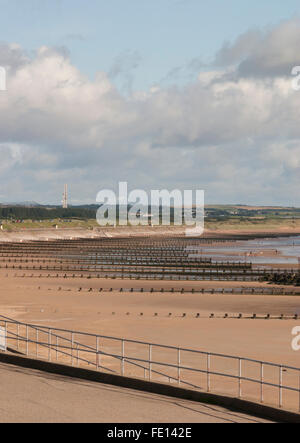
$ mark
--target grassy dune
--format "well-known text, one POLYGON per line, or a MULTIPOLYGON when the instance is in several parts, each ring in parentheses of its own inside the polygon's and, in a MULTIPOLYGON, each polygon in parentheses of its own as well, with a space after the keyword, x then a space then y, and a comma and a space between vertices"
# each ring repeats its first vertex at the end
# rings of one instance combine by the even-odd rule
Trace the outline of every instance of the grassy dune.
POLYGON ((234 219, 222 221, 210 221, 205 223, 205 228, 210 230, 223 231, 229 231, 233 230, 244 231, 272 231, 276 230, 281 231, 300 231, 300 219, 293 219, 271 218, 264 218, 260 219, 256 218, 250 219, 247 218, 243 219, 234 219))

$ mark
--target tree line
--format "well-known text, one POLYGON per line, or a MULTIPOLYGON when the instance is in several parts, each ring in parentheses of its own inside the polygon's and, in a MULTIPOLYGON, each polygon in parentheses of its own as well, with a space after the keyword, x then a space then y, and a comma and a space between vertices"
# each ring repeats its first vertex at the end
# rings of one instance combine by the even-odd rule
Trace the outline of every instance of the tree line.
POLYGON ((69 219, 73 218, 78 219, 90 219, 95 218, 96 214, 96 210, 92 209, 72 207, 65 209, 58 207, 54 208, 38 207, 21 207, 18 206, 14 207, 0 207, 0 219, 13 220, 38 220, 61 219, 69 219))

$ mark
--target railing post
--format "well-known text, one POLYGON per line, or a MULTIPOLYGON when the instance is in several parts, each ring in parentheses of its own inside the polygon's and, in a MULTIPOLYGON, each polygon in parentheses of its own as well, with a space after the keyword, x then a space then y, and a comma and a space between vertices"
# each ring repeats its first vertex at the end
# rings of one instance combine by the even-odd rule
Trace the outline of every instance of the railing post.
POLYGON ((50 328, 48 331, 48 361, 51 362, 51 340, 52 342, 51 338, 52 332, 50 328))
POLYGON ((99 346, 99 338, 100 337, 96 336, 96 369, 99 370, 100 365, 100 361, 99 346))
POLYGON ((38 341, 39 337, 38 333, 38 329, 36 329, 36 358, 38 358, 38 341))
POLYGON ((4 325, 4 347, 5 351, 7 350, 8 336, 7 326, 7 322, 5 320, 4 325))
POLYGON ((152 346, 150 343, 149 348, 149 380, 151 380, 152 374, 152 346))
POLYGON ((20 330, 20 326, 18 322, 17 329, 17 349, 19 352, 19 342, 20 330))
POLYGON ((261 375, 260 373, 261 381, 261 403, 265 402, 264 401, 264 365, 265 364, 261 363, 261 370, 260 368, 261 375))
POLYGON ((211 358, 210 354, 207 354, 207 392, 210 392, 210 368, 211 358))
POLYGON ((180 367, 181 363, 181 351, 179 347, 178 350, 178 356, 177 360, 179 361, 177 361, 178 367, 178 384, 180 385, 181 369, 180 367))
POLYGON ((242 396, 242 378, 241 380, 242 374, 242 360, 243 359, 239 358, 239 398, 243 397, 242 396))
POLYGON ((282 397, 282 389, 283 373, 283 369, 281 365, 279 368, 279 406, 281 409, 283 404, 282 397))
POLYGON ((125 366, 124 365, 125 361, 124 363, 125 353, 125 343, 123 338, 122 343, 122 353, 121 368, 121 375, 124 376, 124 370, 125 366))
POLYGON ((72 331, 71 338, 71 363, 72 367, 74 365, 73 356, 74 340, 74 334, 72 331))
POLYGON ((29 353, 29 332, 28 325, 26 325, 26 353, 27 357, 29 353))

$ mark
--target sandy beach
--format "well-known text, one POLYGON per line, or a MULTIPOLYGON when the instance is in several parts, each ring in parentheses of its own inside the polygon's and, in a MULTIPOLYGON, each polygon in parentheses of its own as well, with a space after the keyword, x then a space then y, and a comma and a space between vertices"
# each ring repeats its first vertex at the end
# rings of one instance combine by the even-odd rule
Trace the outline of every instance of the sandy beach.
MULTIPOLYGON (((1 273, 1 314, 25 322, 42 324, 50 326, 96 333, 139 340, 145 340, 172 345, 189 347, 250 357, 265 358, 273 362, 283 361, 292 365, 298 365, 299 355, 290 348, 292 326, 299 324, 296 320, 261 320, 221 318, 227 313, 233 316, 242 313, 251 317, 253 313, 263 316, 267 314, 291 316, 300 312, 300 298, 296 296, 224 295, 190 294, 152 294, 148 292, 137 294, 115 291, 106 293, 88 292, 92 288, 113 288, 124 287, 124 281, 95 279, 89 280, 43 279, 14 278, 14 274, 1 273), (212 312, 219 318, 209 318, 212 312), (222 330, 222 341, 217 339, 222 330), (201 317, 195 318, 199 312, 201 317), (278 342, 278 336, 283 338, 278 342)), ((214 282, 192 283, 188 287, 210 287, 217 286, 214 282)), ((129 287, 143 287, 143 281, 135 282, 131 281, 129 287)), ((150 286, 163 287, 162 282, 153 281, 150 286)), ((168 283, 169 287, 175 287, 174 282, 168 283)), ((231 281, 225 284, 232 286, 231 281)), ((150 281, 145 281, 146 286, 150 281)), ((266 285, 257 283, 263 287, 266 285)))
MULTIPOLYGON (((0 311, 1 315, 26 323, 102 335, 161 344, 235 356, 299 367, 299 354, 292 349, 292 330, 300 321, 295 315, 300 316, 300 297, 296 295, 262 295, 265 289, 295 290, 287 286, 281 287, 255 281, 175 281, 143 279, 100 278, 94 273, 85 273, 80 278, 67 271, 64 278, 60 272, 58 278, 53 272, 21 270, 16 262, 16 269, 0 269, 0 311), (207 290, 218 289, 242 291, 250 287, 255 289, 255 294, 239 293, 199 293, 200 289, 207 290)), ((216 379, 215 384, 218 391, 235 395, 235 386, 216 379)), ((51 260, 46 258, 47 254, 42 253, 44 265, 51 264, 51 260)), ((250 399, 255 393, 252 388, 245 391, 250 399)), ((273 393, 266 400, 271 402, 273 393)), ((291 404, 296 404, 294 397, 291 404)))

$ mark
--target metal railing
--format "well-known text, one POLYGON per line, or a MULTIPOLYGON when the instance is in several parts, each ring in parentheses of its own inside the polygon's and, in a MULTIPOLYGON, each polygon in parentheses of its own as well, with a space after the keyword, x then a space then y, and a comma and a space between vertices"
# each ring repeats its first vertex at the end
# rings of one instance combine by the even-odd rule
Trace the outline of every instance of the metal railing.
POLYGON ((168 383, 200 391, 233 396, 300 412, 300 368, 246 358, 146 342, 86 333, 19 322, 6 317, 0 316, 2 350, 13 351, 27 356, 74 366, 90 368, 98 371, 163 383, 168 383))

